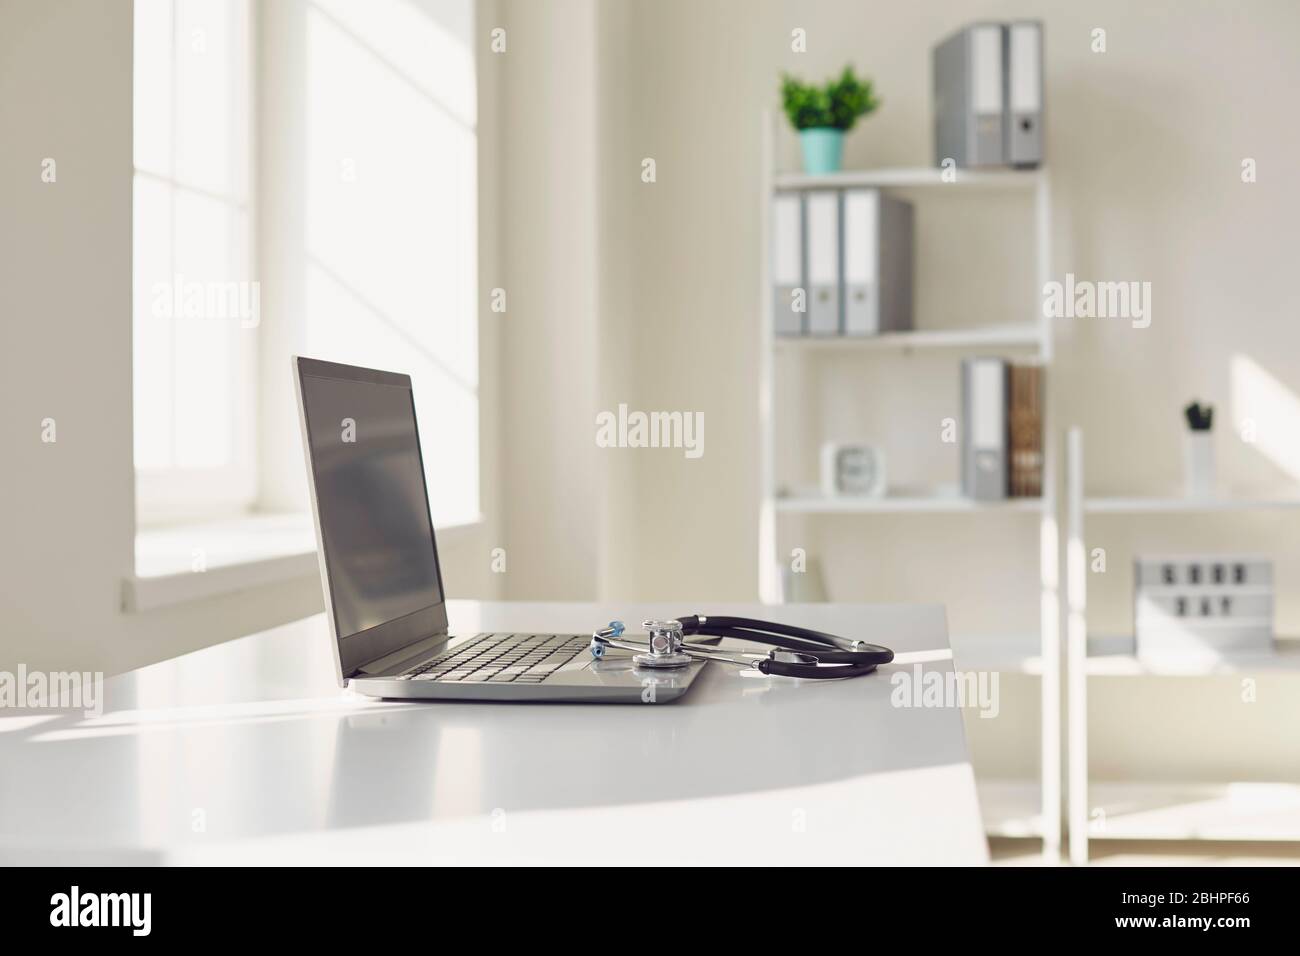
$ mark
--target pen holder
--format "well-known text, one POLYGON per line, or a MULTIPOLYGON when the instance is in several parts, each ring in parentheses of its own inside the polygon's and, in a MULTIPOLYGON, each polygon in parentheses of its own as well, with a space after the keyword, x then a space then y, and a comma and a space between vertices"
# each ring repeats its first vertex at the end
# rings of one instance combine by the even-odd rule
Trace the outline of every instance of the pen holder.
POLYGON ((1184 444, 1184 471, 1185 493, 1187 497, 1201 499, 1214 497, 1216 483, 1213 431, 1207 430, 1190 430, 1185 433, 1184 444))

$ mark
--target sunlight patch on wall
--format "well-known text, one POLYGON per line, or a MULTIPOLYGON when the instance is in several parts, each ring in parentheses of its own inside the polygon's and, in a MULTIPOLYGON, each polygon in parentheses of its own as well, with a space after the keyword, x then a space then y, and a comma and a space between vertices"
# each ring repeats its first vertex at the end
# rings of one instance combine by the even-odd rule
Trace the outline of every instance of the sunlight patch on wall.
POLYGON ((1250 357, 1239 354, 1232 356, 1230 367, 1232 425, 1245 444, 1257 451, 1293 481, 1300 482, 1300 442, 1296 439, 1300 431, 1300 397, 1250 357))

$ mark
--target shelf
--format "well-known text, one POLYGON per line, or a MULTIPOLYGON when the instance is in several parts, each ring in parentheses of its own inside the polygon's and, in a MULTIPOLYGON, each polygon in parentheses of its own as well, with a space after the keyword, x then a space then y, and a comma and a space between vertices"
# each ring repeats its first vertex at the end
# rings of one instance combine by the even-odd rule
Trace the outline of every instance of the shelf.
POLYGON ((1195 653, 1185 656, 1175 654, 1139 657, 1134 651, 1134 638, 1127 636, 1089 636, 1089 654, 1085 663, 1085 673, 1090 676, 1106 677, 1141 676, 1209 676, 1219 675, 1300 672, 1300 639, 1289 637, 1275 638, 1274 652, 1230 652, 1212 656, 1195 653))
POLYGON ((1033 838, 1043 836, 1043 827, 1039 786, 1037 782, 1003 779, 977 780, 977 790, 985 832, 988 836, 1014 838, 1033 838))
POLYGON ((814 494, 779 496, 775 499, 775 507, 778 513, 812 515, 821 514, 912 513, 1041 512, 1042 498, 1011 498, 994 501, 979 501, 938 490, 926 490, 900 489, 898 494, 892 492, 882 497, 830 497, 814 494))
POLYGON ((943 187, 952 189, 1033 190, 1045 177, 1040 170, 989 169, 985 170, 957 169, 954 182, 943 181, 941 170, 933 167, 916 167, 861 170, 846 170, 831 174, 811 175, 800 173, 779 173, 774 178, 773 185, 776 190, 864 187, 892 188, 943 187))
POLYGON ((775 341, 777 349, 787 351, 878 351, 924 349, 958 349, 1037 348, 1042 344, 1041 329, 1031 322, 1014 325, 977 327, 968 329, 930 329, 883 333, 875 336, 776 336, 775 341))
POLYGON ((1300 841, 1300 783, 1215 783, 1212 784, 1098 783, 1090 786, 1088 836, 1097 839, 1156 840, 1300 841))
POLYGON ((961 671, 996 671, 1002 673, 1042 676, 1041 641, 1039 635, 1034 633, 1014 635, 952 635, 950 639, 954 657, 954 667, 961 671))
POLYGON ((1109 514, 1237 512, 1257 510, 1275 510, 1300 509, 1300 495, 1292 497, 1258 498, 1222 498, 1200 499, 1176 496, 1162 497, 1092 497, 1083 499, 1084 512, 1095 514, 1109 514))

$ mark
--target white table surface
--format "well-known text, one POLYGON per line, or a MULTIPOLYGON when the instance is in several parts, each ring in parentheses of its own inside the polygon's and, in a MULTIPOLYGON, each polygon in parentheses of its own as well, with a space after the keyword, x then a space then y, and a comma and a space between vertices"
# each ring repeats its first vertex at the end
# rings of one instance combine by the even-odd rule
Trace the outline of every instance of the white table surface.
POLYGON ((675 606, 453 601, 449 606, 453 632, 523 630, 585 633, 614 616, 629 622, 697 611, 778 619, 887 644, 899 659, 867 678, 822 682, 773 679, 712 662, 681 702, 653 705, 510 704, 376 701, 336 687, 324 616, 313 617, 107 680, 103 716, 44 711, 0 711, 0 863, 446 863, 512 862, 982 864, 987 852, 959 708, 894 707, 891 674, 952 667, 943 608, 936 605, 675 606))

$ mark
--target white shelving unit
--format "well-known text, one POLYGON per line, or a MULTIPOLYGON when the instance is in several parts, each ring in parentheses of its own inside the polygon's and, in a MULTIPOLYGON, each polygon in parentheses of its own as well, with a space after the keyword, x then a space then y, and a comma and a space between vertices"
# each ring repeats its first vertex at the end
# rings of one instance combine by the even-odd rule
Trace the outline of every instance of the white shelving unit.
POLYGON ((893 188, 935 187, 989 190, 1033 191, 1046 182, 1046 173, 1041 170, 1024 170, 996 169, 986 170, 958 169, 953 171, 951 181, 944 178, 943 171, 929 167, 907 167, 864 170, 847 170, 827 175, 810 175, 802 173, 781 173, 771 176, 772 188, 779 190, 800 190, 804 189, 858 187, 893 188))
POLYGON ((1039 522, 1039 632, 1002 638, 952 635, 957 666, 1039 676, 1041 729, 1038 779, 980 782, 991 835, 1041 838, 1045 858, 1059 860, 1062 830, 1061 681, 1060 631, 1061 617, 1056 446, 1052 426, 1056 384, 1050 370, 1054 340, 1050 320, 1029 312, 1014 324, 906 331, 867 337, 784 338, 774 335, 770 271, 770 209, 773 192, 820 188, 870 187, 909 190, 917 203, 952 190, 987 195, 991 203, 1013 192, 1032 198, 1035 293, 1025 301, 1035 301, 1048 278, 1050 230, 1049 180, 1046 170, 958 170, 951 182, 936 168, 911 168, 846 171, 822 177, 774 171, 775 124, 772 115, 764 116, 761 202, 759 351, 760 475, 762 493, 759 520, 759 587, 762 600, 777 604, 783 599, 777 523, 795 516, 814 521, 820 516, 895 514, 953 515, 998 514, 1013 522, 1035 514, 1039 522), (776 460, 779 439, 775 411, 776 355, 870 354, 884 360, 922 350, 950 350, 959 354, 1028 354, 1046 366, 1044 406, 1044 492, 1042 498, 979 502, 959 497, 954 488, 896 489, 880 499, 831 498, 805 493, 778 494, 776 460))
POLYGON ((952 640, 955 666, 962 671, 996 671, 1001 673, 1041 676, 1043 672, 1043 662, 1040 639, 1037 633, 1001 634, 957 635, 952 640))
POLYGON ((1300 639, 1278 637, 1273 653, 1222 655, 1208 659, 1174 657, 1153 662, 1136 656, 1133 636, 1089 636, 1087 624, 1087 553, 1084 523, 1088 515, 1189 515, 1300 509, 1300 494, 1263 498, 1089 497, 1084 494, 1084 448, 1082 431, 1075 426, 1068 433, 1066 496, 1067 526, 1067 622, 1066 626, 1067 726, 1067 804, 1070 862, 1083 865, 1089 858, 1089 839, 1300 841, 1300 784, 1245 782, 1192 783, 1140 782, 1090 782, 1088 770, 1087 698, 1089 678, 1134 677, 1170 678, 1245 673, 1300 673, 1300 639))
POLYGON ((881 497, 827 497, 816 494, 776 497, 775 506, 778 513, 803 514, 862 514, 888 512, 893 513, 965 513, 995 511, 1038 513, 1042 508, 1040 500, 1023 498, 992 502, 976 501, 940 489, 918 490, 895 494, 891 493, 881 497))
POLYGON ((1083 511, 1089 514, 1147 514, 1158 513, 1185 514, 1295 509, 1300 508, 1300 494, 1294 496, 1252 499, 1246 498, 1221 498, 1199 499, 1180 497, 1092 497, 1083 499, 1083 511))
POLYGON ((1039 349, 1043 335, 1037 325, 1027 323, 1016 325, 979 327, 968 329, 941 329, 883 333, 875 336, 849 337, 775 337, 776 349, 787 352, 810 351, 846 351, 865 350, 876 351, 926 349, 982 350, 993 349, 1039 349))
POLYGON ((1300 785, 1294 783, 1240 783, 1211 784, 1127 783, 1094 783, 1090 789, 1094 804, 1086 827, 1089 838, 1116 840, 1196 840, 1278 842, 1300 841, 1300 785))

